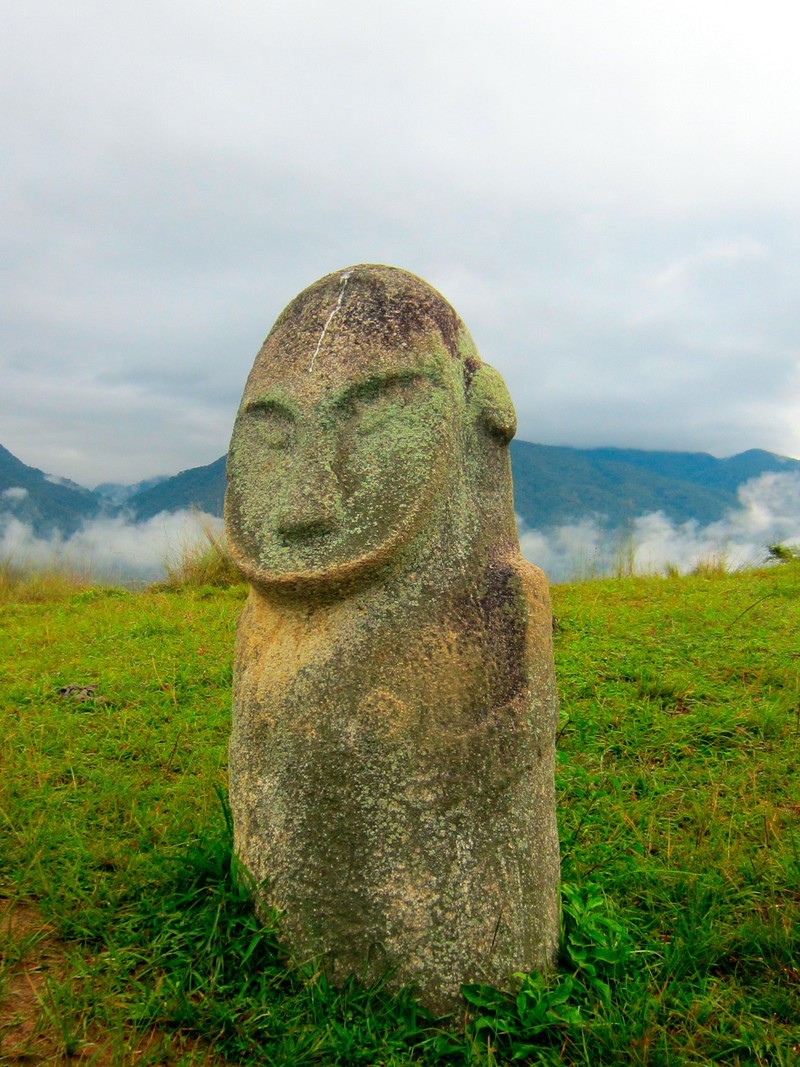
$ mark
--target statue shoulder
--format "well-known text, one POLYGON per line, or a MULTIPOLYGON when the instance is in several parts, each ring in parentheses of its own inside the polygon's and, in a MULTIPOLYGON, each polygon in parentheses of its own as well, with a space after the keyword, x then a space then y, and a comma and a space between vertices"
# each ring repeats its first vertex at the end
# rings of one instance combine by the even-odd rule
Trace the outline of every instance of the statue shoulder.
POLYGON ((525 604, 529 637, 536 640, 537 633, 550 644, 552 633, 552 609, 548 582, 543 571, 529 562, 518 552, 508 561, 509 569, 513 574, 515 583, 518 584, 519 593, 525 604))
POLYGON ((519 555, 513 565, 522 586, 528 598, 536 601, 545 603, 549 611, 550 601, 549 584, 543 571, 519 555))

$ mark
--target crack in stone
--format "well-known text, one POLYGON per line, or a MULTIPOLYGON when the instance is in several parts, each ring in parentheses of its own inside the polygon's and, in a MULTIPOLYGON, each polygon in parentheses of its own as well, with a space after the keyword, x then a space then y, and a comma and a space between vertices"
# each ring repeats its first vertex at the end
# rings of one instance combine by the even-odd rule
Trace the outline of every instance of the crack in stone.
POLYGON ((319 338, 309 366, 309 372, 313 370, 316 358, 320 350, 327 331, 333 318, 341 307, 349 278, 353 272, 351 271, 344 271, 341 276, 341 285, 337 301, 330 313, 324 325, 319 338))

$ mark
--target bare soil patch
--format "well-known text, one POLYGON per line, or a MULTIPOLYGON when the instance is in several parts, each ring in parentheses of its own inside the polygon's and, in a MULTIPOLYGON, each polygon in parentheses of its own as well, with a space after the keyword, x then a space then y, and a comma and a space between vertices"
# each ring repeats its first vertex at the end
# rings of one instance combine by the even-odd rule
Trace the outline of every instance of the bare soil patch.
POLYGON ((166 1035, 154 1029, 144 1034, 128 1034, 121 1040, 112 1038, 97 1026, 90 1025, 78 1039, 53 998, 54 989, 68 981, 71 971, 67 947, 31 902, 0 897, 0 1063, 22 1067, 65 1064, 90 1067, 128 1067, 133 1065, 189 1063, 214 1065, 223 1062, 210 1050, 180 1035, 166 1035))

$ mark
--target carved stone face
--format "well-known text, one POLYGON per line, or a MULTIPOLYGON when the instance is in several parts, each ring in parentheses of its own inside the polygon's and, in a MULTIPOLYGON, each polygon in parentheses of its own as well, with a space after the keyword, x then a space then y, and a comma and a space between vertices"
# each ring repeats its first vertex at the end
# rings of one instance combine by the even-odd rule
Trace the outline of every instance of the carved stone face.
POLYGON ((229 454, 226 516, 232 552, 249 578, 263 584, 345 579, 386 561, 413 538, 434 507, 458 458, 463 397, 462 370, 435 330, 384 346, 359 324, 335 323, 332 313, 340 307, 329 296, 327 318, 318 313, 314 330, 281 329, 279 322, 262 349, 247 384, 234 428, 229 454), (323 344, 315 335, 322 321, 323 344))

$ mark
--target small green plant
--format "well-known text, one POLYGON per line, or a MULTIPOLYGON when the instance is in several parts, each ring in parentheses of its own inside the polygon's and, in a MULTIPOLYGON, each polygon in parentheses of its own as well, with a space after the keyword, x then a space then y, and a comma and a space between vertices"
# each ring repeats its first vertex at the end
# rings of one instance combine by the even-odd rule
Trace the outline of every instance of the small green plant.
POLYGON ((610 912, 608 902, 598 885, 590 882, 581 887, 566 883, 562 887, 561 943, 558 970, 551 973, 516 974, 518 989, 514 995, 481 985, 467 985, 462 991, 473 1012, 471 1031, 476 1039, 488 1034, 492 1043, 502 1055, 516 1061, 543 1054, 543 1048, 581 1047, 582 1033, 611 1002, 613 982, 621 975, 631 952, 631 941, 623 925, 610 912))
POLYGON ((767 556, 765 562, 788 564, 793 564, 800 563, 800 545, 787 545, 780 543, 767 545, 767 556))

